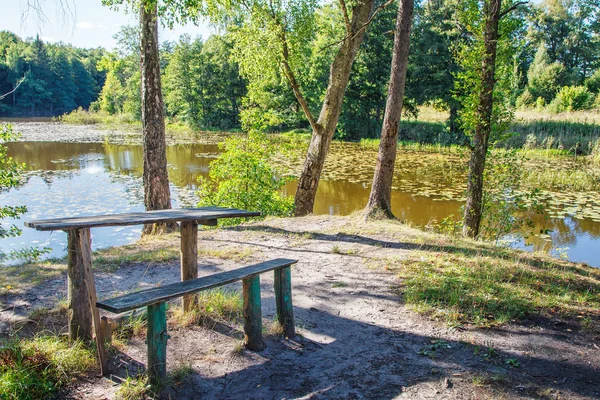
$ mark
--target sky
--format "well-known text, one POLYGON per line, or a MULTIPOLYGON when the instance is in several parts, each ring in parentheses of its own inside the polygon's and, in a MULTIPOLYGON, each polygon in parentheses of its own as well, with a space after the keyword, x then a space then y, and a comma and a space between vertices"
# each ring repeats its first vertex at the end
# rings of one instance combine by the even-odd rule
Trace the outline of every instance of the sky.
MULTIPOLYGON (((103 5, 101 0, 0 0, 0 12, 2 16, 0 24, 0 30, 8 30, 18 35, 22 38, 33 37, 37 34, 46 42, 57 42, 61 41, 79 47, 104 47, 110 50, 114 49, 116 42, 113 37, 123 25, 138 25, 138 16, 133 14, 126 14, 125 10, 115 11, 103 5), (30 4, 39 4, 43 14, 42 18, 30 4)), ((200 36, 205 39, 217 30, 206 23, 202 23, 197 26, 190 24, 184 26, 178 25, 172 30, 159 26, 159 40, 177 40, 181 34, 186 33, 193 37, 200 36)))

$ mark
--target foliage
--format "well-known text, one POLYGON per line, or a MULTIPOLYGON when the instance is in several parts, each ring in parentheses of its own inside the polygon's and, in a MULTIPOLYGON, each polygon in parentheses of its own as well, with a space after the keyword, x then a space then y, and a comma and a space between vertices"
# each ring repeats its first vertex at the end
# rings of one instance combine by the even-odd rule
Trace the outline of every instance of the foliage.
POLYGON ((570 80, 567 72, 563 65, 558 62, 551 62, 546 49, 542 44, 539 48, 532 64, 529 69, 527 74, 528 80, 528 85, 526 90, 522 96, 522 104, 526 106, 532 105, 533 101, 541 97, 546 104, 550 103, 562 86, 569 84, 570 80), (523 100, 523 96, 529 96, 530 101, 523 100))
POLYGON ((497 242, 509 233, 533 227, 533 223, 529 217, 525 217, 526 213, 543 213, 543 208, 538 200, 539 188, 527 191, 522 187, 523 174, 526 170, 524 157, 516 150, 494 150, 488 160, 484 174, 485 187, 483 203, 483 217, 480 236, 485 239, 497 242))
POLYGON ((593 93, 600 94, 600 68, 599 68, 589 77, 585 80, 585 85, 589 91, 593 93))
POLYGON ((599 0, 545 0, 538 4, 533 4, 529 18, 530 27, 528 37, 537 46, 543 46, 547 51, 550 63, 560 63, 574 81, 562 85, 577 84, 582 84, 584 79, 591 75, 600 65, 600 15, 598 11, 600 4, 599 0))
MULTIPOLYGON (((19 136, 13 133, 11 125, 7 124, 2 126, 0 133, 0 193, 20 185, 21 172, 25 164, 18 164, 12 157, 8 156, 8 150, 5 144, 10 141, 16 140, 19 136)), ((50 251, 48 248, 42 248, 29 247, 15 250, 7 254, 0 252, 0 260, 5 258, 35 260, 39 259, 44 254, 50 251)), ((28 211, 26 206, 0 206, 0 219, 17 219, 28 211)), ((13 224, 7 228, 0 224, 0 239, 10 237, 20 236, 22 232, 20 228, 13 224)))
POLYGON ((18 115, 36 116, 57 115, 74 110, 78 107, 88 108, 97 97, 100 89, 104 83, 105 76, 97 67, 99 59, 104 53, 104 49, 80 49, 64 44, 46 44, 39 38, 23 40, 11 33, 2 30, 0 34, 0 95, 17 90, 0 100, 0 114, 9 116, 18 115), (24 78, 21 85, 18 83, 24 78))
MULTIPOLYGON (((468 33, 468 38, 458 43, 455 48, 455 59, 460 68, 455 75, 454 99, 460 103, 459 120, 465 135, 472 136, 479 121, 480 94, 482 89, 482 78, 481 55, 485 52, 483 36, 486 18, 480 2, 474 1, 461 2, 461 7, 457 12, 457 17, 468 33)), ((493 143, 501 139, 508 128, 513 116, 510 102, 512 77, 514 73, 512 60, 519 44, 518 32, 522 20, 511 13, 500 19, 495 70, 495 82, 493 97, 492 125, 490 142, 493 143)), ((511 7, 509 2, 505 7, 511 7)))
POLYGON ((557 113, 565 111, 576 111, 590 109, 593 107, 595 96, 584 86, 566 86, 560 90, 553 101, 549 105, 550 110, 557 113))
MULTIPOLYGON (((282 192, 283 186, 289 181, 288 177, 284 177, 279 169, 270 162, 277 150, 277 145, 263 133, 253 128, 247 135, 230 137, 219 145, 223 153, 210 164, 209 179, 200 178, 198 194, 200 198, 198 206, 221 206, 261 212, 263 216, 273 215, 278 216, 290 216, 293 210, 293 199, 282 192)), ((240 223, 238 219, 226 220, 226 223, 240 223)))
POLYGON ((240 126, 239 117, 242 99, 246 92, 246 83, 240 76, 237 63, 231 60, 232 43, 229 36, 212 35, 205 43, 199 39, 192 40, 189 36, 183 35, 174 48, 164 73, 165 102, 167 109, 167 114, 171 119, 184 121, 193 127, 214 129, 229 130, 240 126))
MULTIPOLYGON (((23 164, 19 164, 11 157, 7 155, 8 150, 5 144, 10 141, 16 140, 18 136, 13 133, 11 125, 3 125, 0 134, 0 193, 14 187, 17 187, 20 183, 20 173, 24 166, 23 164)), ((0 219, 9 218, 19 218, 19 216, 27 212, 26 206, 0 206, 0 219)), ((21 230, 13 224, 7 228, 0 225, 0 238, 19 236, 21 234, 21 230)))
POLYGON ((0 398, 17 400, 49 398, 56 390, 69 384, 76 378, 94 367, 96 361, 92 351, 78 341, 70 343, 57 336, 38 336, 31 339, 13 339, 8 341, 0 342, 0 398))

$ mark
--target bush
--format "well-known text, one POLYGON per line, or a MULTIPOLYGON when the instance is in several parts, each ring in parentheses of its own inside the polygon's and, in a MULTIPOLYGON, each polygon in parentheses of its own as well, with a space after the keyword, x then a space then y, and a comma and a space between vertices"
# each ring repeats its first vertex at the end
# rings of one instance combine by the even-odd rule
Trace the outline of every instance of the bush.
POLYGON ((590 92, 595 93, 600 93, 600 69, 598 69, 589 77, 585 80, 585 85, 590 92))
POLYGON ((555 98, 549 106, 550 111, 555 112, 586 110, 593 107, 595 96, 584 86, 565 86, 559 91, 555 98))
MULTIPOLYGON (((253 130, 247 135, 242 137, 238 136, 230 137, 219 145, 223 153, 210 164, 209 179, 199 178, 200 187, 197 193, 200 197, 199 206, 221 206, 261 212, 263 216, 271 215, 280 216, 291 216, 294 206, 292 197, 283 195, 280 191, 290 178, 282 176, 282 171, 271 164, 271 158, 275 155, 277 147, 264 133, 253 130)), ((225 223, 238 224, 240 219, 228 219, 225 223)))
POLYGON ((522 109, 531 107, 534 103, 534 99, 530 91, 526 88, 523 92, 517 99, 515 105, 517 108, 522 109))

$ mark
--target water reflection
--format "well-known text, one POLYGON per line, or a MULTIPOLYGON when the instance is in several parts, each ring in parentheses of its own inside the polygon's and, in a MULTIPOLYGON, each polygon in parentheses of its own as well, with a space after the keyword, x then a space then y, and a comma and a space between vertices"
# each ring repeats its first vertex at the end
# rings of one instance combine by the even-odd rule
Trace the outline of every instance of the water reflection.
MULTIPOLYGON (((30 210, 24 219, 30 219, 134 211, 143 210, 143 197, 141 182, 143 153, 141 146, 99 143, 17 142, 9 144, 9 155, 27 164, 26 184, 20 188, 0 195, 0 203, 10 205, 26 204, 30 210)), ((451 215, 460 215, 461 201, 444 199, 444 192, 463 190, 457 182, 462 182, 463 166, 456 160, 424 155, 420 158, 416 170, 405 163, 396 170, 393 198, 393 212, 401 219, 423 226, 451 215), (438 176, 453 168, 455 173, 438 176), (429 169, 427 157, 431 158, 429 169)), ((320 184, 315 205, 315 214, 346 215, 363 208, 367 201, 372 168, 369 162, 375 154, 365 149, 361 163, 357 144, 345 144, 332 147, 331 163, 320 184), (354 176, 348 166, 354 164, 356 171, 354 176)), ((558 250, 573 260, 600 266, 600 256, 596 249, 600 243, 600 223, 585 219, 565 218, 550 218, 532 215, 537 232, 550 231, 549 235, 536 235, 517 241, 517 246, 535 250, 558 250)), ((209 163, 218 155, 218 147, 213 144, 168 146, 167 156, 175 206, 195 204, 193 192, 197 187, 197 178, 208 174, 209 163)), ((54 255, 63 255, 66 239, 63 233, 48 234, 24 228, 24 236, 0 241, 0 250, 5 251, 25 245, 38 244, 52 246, 54 255)), ((95 248, 127 243, 139 237, 139 227, 128 228, 106 228, 93 230, 95 248)), ((290 182, 284 189, 287 194, 294 194, 297 182, 290 182)))

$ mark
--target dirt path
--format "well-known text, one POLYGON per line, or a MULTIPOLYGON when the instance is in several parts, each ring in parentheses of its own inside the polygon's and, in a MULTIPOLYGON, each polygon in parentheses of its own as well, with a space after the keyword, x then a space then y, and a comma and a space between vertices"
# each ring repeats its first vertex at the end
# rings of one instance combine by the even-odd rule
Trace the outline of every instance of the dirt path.
MULTIPOLYGON (((239 349, 240 337, 239 327, 213 329, 197 326, 172 330, 168 348, 169 370, 186 363, 192 366, 193 372, 168 390, 165 397, 175 399, 390 399, 394 398, 469 399, 494 398, 600 398, 600 343, 566 325, 549 320, 528 321, 495 329, 452 329, 418 315, 404 305, 398 290, 400 282, 395 275, 373 264, 371 260, 389 257, 404 257, 412 246, 388 246, 393 238, 367 233, 354 234, 348 217, 313 216, 299 219, 277 219, 254 223, 238 229, 224 229, 200 232, 199 248, 224 253, 235 251, 247 254, 244 264, 283 256, 300 260, 292 271, 293 299, 299 336, 290 340, 267 335, 267 350, 257 353, 239 349)), ((99 297, 178 280, 178 263, 171 262, 150 268, 141 264, 132 264, 111 272, 96 273, 99 297)), ((28 307, 50 303, 64 288, 64 278, 49 281, 17 299, 3 299, 5 303, 16 305, 14 318, 28 307)), ((121 377, 141 367, 146 359, 144 337, 134 337, 122 354, 112 359, 113 366, 121 377)), ((91 378, 68 394, 73 398, 99 399, 112 398, 119 385, 109 379, 91 378)), ((266 326, 275 315, 271 274, 261 276, 263 315, 266 326)), ((208 257, 200 257, 200 276, 236 267, 240 262, 208 257)), ((423 234, 405 227, 404 235, 423 234)), ((9 317, 5 311, 0 317, 6 321, 9 317)))

